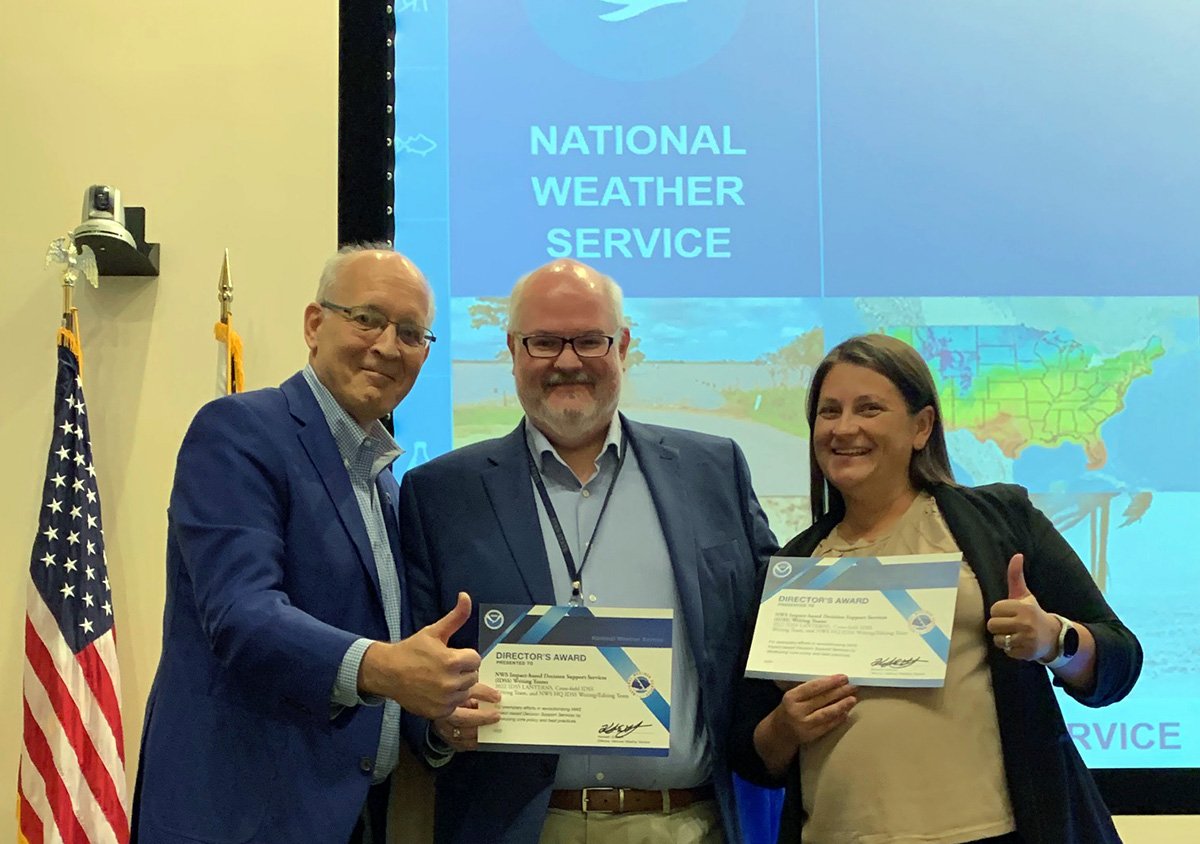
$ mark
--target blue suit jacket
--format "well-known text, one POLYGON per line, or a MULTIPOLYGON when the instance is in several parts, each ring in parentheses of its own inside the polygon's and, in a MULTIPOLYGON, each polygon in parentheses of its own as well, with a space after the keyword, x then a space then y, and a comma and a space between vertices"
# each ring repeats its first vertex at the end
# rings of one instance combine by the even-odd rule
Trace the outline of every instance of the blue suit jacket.
MULTIPOLYGON (((166 598, 162 655, 147 705, 133 811, 133 837, 139 842, 345 842, 349 837, 366 797, 380 733, 382 707, 355 706, 332 715, 331 695, 339 663, 355 638, 389 639, 368 536, 348 476, 321 409, 301 374, 279 387, 219 399, 200 409, 179 452, 169 514, 166 598)), ((396 480, 385 470, 378 481, 394 555, 400 560, 395 524, 396 480)))
MULTIPOLYGON (((729 842, 740 841, 731 775, 726 764, 724 744, 730 719, 741 633, 749 610, 758 604, 753 594, 756 571, 778 547, 751 487, 745 458, 733 440, 626 421, 629 443, 643 470, 665 536, 688 635, 700 675, 702 717, 712 740, 716 789, 729 842)), ((458 591, 468 591, 474 602, 473 617, 450 643, 460 647, 477 647, 480 602, 554 604, 555 598, 527 463, 524 424, 505 437, 463 448, 409 471, 402 482, 400 510, 403 542, 416 625, 431 623, 453 608, 458 591)), ((438 776, 435 829, 438 844, 492 842, 536 844, 545 818, 558 760, 557 754, 460 753, 438 776)))

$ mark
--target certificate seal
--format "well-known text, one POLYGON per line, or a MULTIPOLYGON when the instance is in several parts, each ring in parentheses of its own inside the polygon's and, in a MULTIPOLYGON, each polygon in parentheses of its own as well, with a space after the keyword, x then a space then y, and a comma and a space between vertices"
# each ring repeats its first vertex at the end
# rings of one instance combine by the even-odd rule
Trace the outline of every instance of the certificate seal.
POLYGON ((786 560, 779 560, 772 566, 772 573, 776 578, 783 579, 788 577, 792 572, 792 564, 786 560))
POLYGON ((914 613, 908 618, 908 622, 912 630, 921 635, 930 632, 936 625, 936 621, 931 613, 922 609, 914 613))
POLYGON ((636 696, 640 698, 645 698, 654 692, 654 684, 652 678, 646 673, 641 671, 637 671, 629 677, 627 681, 630 691, 636 696))
POLYGON ((505 620, 502 612, 496 609, 491 609, 484 614, 483 621, 485 626, 491 630, 497 630, 503 625, 505 620))

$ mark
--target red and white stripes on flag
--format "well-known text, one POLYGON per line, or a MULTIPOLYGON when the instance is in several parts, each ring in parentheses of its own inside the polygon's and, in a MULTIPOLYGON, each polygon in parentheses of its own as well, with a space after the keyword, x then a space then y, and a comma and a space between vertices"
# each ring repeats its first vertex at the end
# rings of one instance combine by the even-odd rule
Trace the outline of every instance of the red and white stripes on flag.
POLYGON ((25 844, 47 842, 128 844, 129 828, 119 676, 114 638, 112 601, 88 427, 74 335, 60 331, 54 429, 29 572, 25 638, 23 742, 18 783, 18 843, 25 844))

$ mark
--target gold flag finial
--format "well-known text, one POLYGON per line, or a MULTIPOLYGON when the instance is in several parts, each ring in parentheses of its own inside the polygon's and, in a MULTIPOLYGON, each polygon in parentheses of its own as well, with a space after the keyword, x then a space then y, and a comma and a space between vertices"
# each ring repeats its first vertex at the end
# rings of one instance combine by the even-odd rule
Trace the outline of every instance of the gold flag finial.
POLYGON ((233 287, 231 277, 229 251, 226 247, 218 284, 218 298, 220 305, 220 322, 227 323, 230 315, 233 298, 233 287))
POLYGON ((218 285, 218 299, 220 303, 220 319, 214 326, 214 333, 219 345, 217 380, 217 396, 223 396, 241 392, 244 388, 243 352, 242 342, 233 326, 232 313, 233 289, 230 269, 229 250, 226 248, 218 285))

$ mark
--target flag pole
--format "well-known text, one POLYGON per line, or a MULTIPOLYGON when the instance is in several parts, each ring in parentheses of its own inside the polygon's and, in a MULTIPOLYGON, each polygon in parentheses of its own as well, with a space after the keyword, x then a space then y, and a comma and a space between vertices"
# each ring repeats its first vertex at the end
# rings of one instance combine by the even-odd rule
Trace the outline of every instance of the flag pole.
POLYGON ((217 396, 227 395, 244 391, 243 353, 241 340, 234 328, 232 322, 233 287, 230 266, 229 250, 226 248, 217 287, 218 299, 220 308, 218 321, 214 327, 214 333, 219 345, 219 354, 217 378, 217 396))

